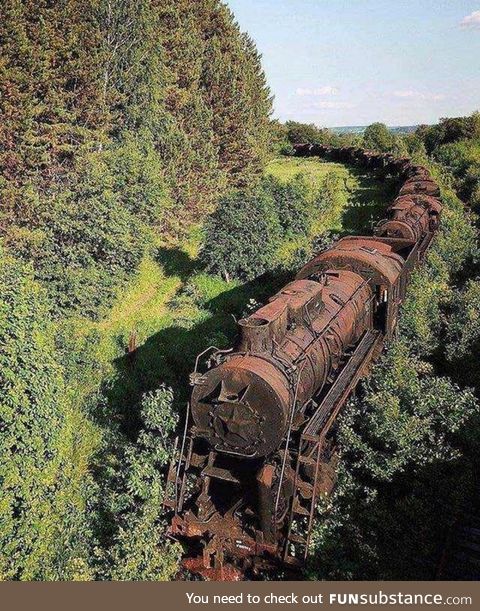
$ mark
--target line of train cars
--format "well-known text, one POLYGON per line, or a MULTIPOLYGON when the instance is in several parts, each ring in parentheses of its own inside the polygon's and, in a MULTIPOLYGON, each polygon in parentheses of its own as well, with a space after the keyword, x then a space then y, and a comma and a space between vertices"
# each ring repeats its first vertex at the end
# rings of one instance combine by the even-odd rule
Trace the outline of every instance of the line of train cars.
POLYGON ((337 456, 335 434, 337 414, 386 342, 393 336, 411 270, 422 260, 438 227, 442 208, 439 188, 426 168, 401 159, 356 148, 334 148, 318 145, 296 145, 297 156, 320 156, 398 178, 400 192, 387 211, 387 218, 378 224, 372 236, 344 237, 306 264, 292 281, 255 312, 239 322, 239 338, 233 349, 224 351, 212 347, 199 357, 191 377, 192 393, 183 436, 177 440, 167 479, 165 503, 173 512, 168 534, 187 544, 186 569, 207 579, 232 580, 252 576, 273 565, 295 570, 305 563, 318 499, 334 487, 337 456))

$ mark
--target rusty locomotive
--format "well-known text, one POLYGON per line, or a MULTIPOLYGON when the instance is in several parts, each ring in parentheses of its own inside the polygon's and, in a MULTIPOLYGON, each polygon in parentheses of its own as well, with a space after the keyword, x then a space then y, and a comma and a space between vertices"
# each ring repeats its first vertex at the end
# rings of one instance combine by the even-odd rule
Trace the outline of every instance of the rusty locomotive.
POLYGON ((439 188, 425 167, 415 165, 408 159, 353 148, 336 148, 320 145, 296 145, 297 156, 321 156, 331 160, 355 164, 367 170, 396 177, 400 184, 399 194, 387 210, 387 217, 376 225, 373 236, 344 237, 319 254, 298 272, 297 277, 251 315, 239 322, 239 338, 233 350, 208 349, 206 371, 199 371, 204 354, 200 355, 190 381, 193 387, 183 438, 177 440, 168 475, 165 504, 174 511, 169 530, 171 536, 188 542, 191 553, 183 566, 208 579, 238 579, 273 565, 296 568, 302 566, 307 554, 317 500, 334 488, 337 457, 335 427, 338 413, 375 358, 394 334, 411 270, 422 261, 439 225, 442 207, 439 188))

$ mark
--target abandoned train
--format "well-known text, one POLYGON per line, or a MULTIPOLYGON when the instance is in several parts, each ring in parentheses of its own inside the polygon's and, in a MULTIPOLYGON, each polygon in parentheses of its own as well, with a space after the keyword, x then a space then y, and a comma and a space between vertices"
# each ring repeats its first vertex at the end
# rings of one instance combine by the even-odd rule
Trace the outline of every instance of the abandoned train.
POLYGON ((210 579, 239 579, 246 573, 280 563, 292 567, 301 566, 307 554, 316 502, 320 495, 328 494, 334 485, 336 461, 335 422, 339 411, 384 345, 393 335, 412 268, 422 261, 440 222, 441 205, 439 188, 425 167, 400 159, 355 148, 335 148, 319 145, 296 145, 297 156, 316 156, 352 164, 399 179, 400 192, 371 236, 345 237, 307 263, 292 281, 253 314, 239 322, 239 340, 231 351, 210 350, 206 371, 199 371, 200 357, 191 378, 193 390, 183 439, 177 441, 176 454, 168 473, 166 504, 175 511, 170 526, 170 535, 188 542, 192 553, 183 563, 188 569, 210 579))

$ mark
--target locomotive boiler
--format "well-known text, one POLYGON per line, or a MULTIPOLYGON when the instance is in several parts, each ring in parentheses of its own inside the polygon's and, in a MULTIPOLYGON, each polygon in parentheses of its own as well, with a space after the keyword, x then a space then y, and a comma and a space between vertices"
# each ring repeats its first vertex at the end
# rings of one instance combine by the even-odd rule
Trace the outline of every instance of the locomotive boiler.
POLYGON ((294 280, 272 298, 269 303, 247 318, 240 321, 240 341, 234 353, 229 355, 222 364, 212 369, 193 388, 191 407, 197 435, 204 437, 212 447, 221 452, 248 458, 264 457, 278 449, 286 433, 292 408, 305 405, 307 401, 318 393, 339 367, 342 358, 348 348, 355 345, 366 330, 371 327, 372 307, 372 290, 368 282, 354 272, 343 270, 310 275, 307 279, 294 280))
POLYGON ((169 530, 171 536, 187 543, 190 553, 183 566, 210 579, 235 579, 277 564, 298 568, 306 558, 318 497, 329 493, 335 484, 336 448, 336 420, 339 412, 384 345, 394 336, 410 273, 422 260, 438 228, 441 210, 438 186, 425 168, 391 156, 350 147, 341 149, 320 145, 297 145, 298 156, 317 155, 354 164, 371 171, 390 174, 400 181, 399 195, 388 208, 386 218, 377 225, 373 236, 344 237, 309 261, 287 285, 255 312, 238 322, 238 338, 232 350, 207 349, 201 356, 209 355, 203 368, 199 357, 191 377, 192 392, 183 437, 176 441, 175 454, 168 472, 165 505, 174 511, 169 530))

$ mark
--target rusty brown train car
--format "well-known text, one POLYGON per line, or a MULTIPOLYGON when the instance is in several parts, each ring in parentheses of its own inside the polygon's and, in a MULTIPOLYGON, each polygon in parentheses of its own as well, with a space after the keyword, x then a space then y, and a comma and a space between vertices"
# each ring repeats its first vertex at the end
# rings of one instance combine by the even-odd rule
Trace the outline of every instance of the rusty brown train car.
POLYGON ((183 438, 178 438, 167 478, 167 492, 164 502, 173 512, 169 534, 186 543, 189 553, 183 566, 207 579, 237 579, 275 565, 298 569, 306 559, 318 499, 332 490, 335 482, 336 452, 335 425, 338 413, 383 347, 393 336, 411 272, 423 259, 439 225, 441 212, 440 191, 427 168, 394 157, 352 147, 336 148, 319 145, 296 145, 297 156, 321 156, 331 160, 355 164, 367 170, 397 177, 401 188, 372 236, 344 237, 307 263, 292 281, 253 314, 239 322, 238 342, 231 350, 220 351, 212 347, 200 355, 191 378, 192 392, 183 438), (200 365, 208 353, 206 369, 200 365))

